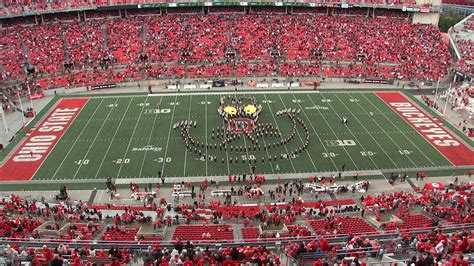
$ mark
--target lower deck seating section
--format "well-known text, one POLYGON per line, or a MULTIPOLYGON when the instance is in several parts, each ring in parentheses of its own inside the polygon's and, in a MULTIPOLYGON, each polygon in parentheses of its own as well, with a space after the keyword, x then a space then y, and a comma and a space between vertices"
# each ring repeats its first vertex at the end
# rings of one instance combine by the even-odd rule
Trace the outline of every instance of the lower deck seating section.
POLYGON ((137 236, 137 232, 138 232, 140 228, 134 227, 116 226, 114 227, 108 227, 102 236, 101 239, 105 241, 135 241, 137 236))
POLYGON ((31 27, 23 28, 20 33, 22 37, 22 40, 26 46, 29 52, 31 63, 36 66, 40 73, 47 73, 55 75, 57 74, 61 74, 62 70, 61 66, 65 60, 64 40, 62 35, 63 33, 62 25, 55 23, 42 25, 41 27, 31 27))
POLYGON ((18 218, 14 219, 9 219, 8 217, 0 215, 0 237, 19 239, 23 238, 24 239, 28 239, 34 236, 34 230, 43 223, 42 221, 34 219, 29 219, 25 217, 18 218))
POLYGON ((92 72, 102 68, 115 69, 100 77, 94 77, 78 82, 71 79, 71 86, 88 85, 109 80, 115 82, 152 78, 173 77, 212 77, 269 75, 308 76, 313 75, 334 77, 435 80, 446 75, 446 70, 450 65, 450 55, 438 29, 431 25, 413 24, 404 19, 391 16, 376 17, 344 15, 330 16, 322 14, 306 13, 289 14, 259 12, 247 15, 233 13, 221 14, 181 14, 133 16, 123 18, 103 16, 84 21, 58 20, 47 21, 43 24, 23 27, 15 26, 0 29, 2 36, 7 36, 4 42, 9 50, 14 50, 18 56, 0 58, 0 62, 10 74, 9 78, 20 78, 24 76, 19 66, 24 61, 21 52, 23 48, 27 51, 33 64, 42 78, 65 75, 74 76, 76 72, 92 72), (63 66, 66 61, 73 65, 69 70, 63 66))
POLYGON ((104 40, 102 28, 102 20, 88 20, 79 22, 67 23, 64 24, 65 29, 67 48, 70 57, 69 61, 73 63, 76 69, 80 69, 86 67, 98 66, 106 53, 104 45, 104 40))
POLYGON ((333 235, 344 234, 350 234, 359 235, 367 233, 374 233, 378 231, 361 218, 355 217, 336 217, 334 218, 329 218, 325 220, 311 220, 307 222, 314 230, 318 235, 328 235, 335 234, 333 235))
POLYGON ((2 38, 0 38, 0 43, 1 47, 0 52, 0 62, 3 66, 4 70, 2 75, 0 76, 0 80, 13 79, 19 79, 24 75, 23 70, 21 66, 26 63, 25 55, 21 45, 21 39, 15 31, 1 31, 2 38))
POLYGON ((415 228, 420 228, 431 227, 433 224, 433 219, 429 218, 426 216, 422 214, 416 214, 412 215, 406 215, 400 219, 404 222, 403 223, 401 227, 402 230, 409 230, 415 228))
POLYGON ((61 236, 62 239, 79 240, 92 240, 96 234, 100 233, 102 229, 102 226, 98 224, 91 224, 78 223, 74 224, 70 224, 66 230, 66 234, 61 236))
POLYGON ((142 21, 138 17, 125 20, 121 19, 106 20, 107 38, 107 44, 110 52, 118 64, 128 64, 136 62, 138 55, 142 50, 143 45, 142 36, 142 21))
POLYGON ((234 237, 232 227, 229 225, 209 225, 205 224, 203 225, 181 225, 177 226, 175 230, 173 235, 173 239, 181 240, 183 241, 187 240, 196 241, 204 240, 221 241, 233 241, 234 237))
POLYGON ((221 213, 224 218, 237 217, 235 218, 242 217, 255 217, 260 211, 259 207, 254 205, 255 206, 219 206, 215 207, 215 210, 221 213))
MULTIPOLYGON (((304 186, 301 180, 271 186, 269 193, 283 189, 291 185, 295 190, 293 200, 279 204, 270 204, 266 206, 245 204, 227 205, 217 197, 192 203, 167 203, 165 199, 160 199, 160 204, 128 206, 120 205, 90 205, 79 200, 68 203, 39 202, 14 195, 2 197, 0 205, 0 256, 13 261, 10 265, 20 265, 22 261, 28 260, 34 265, 57 265, 52 261, 68 259, 72 265, 101 264, 119 265, 130 263, 133 256, 141 256, 144 265, 204 265, 208 264, 227 265, 257 264, 262 265, 281 265, 277 254, 265 248, 280 240, 284 244, 279 252, 284 252, 295 260, 306 259, 314 265, 323 265, 323 261, 340 261, 340 257, 356 257, 362 261, 368 257, 379 258, 381 249, 386 253, 416 253, 415 261, 424 261, 429 256, 439 259, 445 265, 467 265, 466 256, 474 251, 474 232, 465 229, 472 225, 471 203, 473 184, 455 182, 442 190, 424 189, 415 193, 399 192, 388 194, 383 193, 373 196, 366 191, 357 203, 352 199, 327 201, 303 202, 304 186), (368 213, 364 217, 361 212, 351 213, 349 217, 336 211, 343 207, 362 205, 367 209, 371 208, 370 216, 395 213, 403 222, 398 226, 378 232, 366 222, 368 213), (43 227, 47 230, 59 228, 62 223, 63 238, 48 238, 34 234, 43 227), (179 215, 187 212, 205 215, 215 219, 184 219, 179 215), (320 219, 311 218, 306 209, 325 209, 330 207, 332 211, 324 211, 318 214, 320 219), (402 234, 395 238, 384 237, 384 233, 391 233, 398 228, 402 234), (31 242, 43 247, 28 247, 31 242), (164 248, 162 236, 166 238, 167 248, 164 248), (217 242, 221 245, 218 249, 211 242, 217 242), (411 208, 418 208, 416 214, 412 214, 411 208), (133 252, 129 249, 138 249, 142 252, 133 252)), ((200 184, 203 193, 211 193, 212 189, 200 184)), ((228 181, 235 187, 243 183, 228 181)))
POLYGON ((456 62, 455 68, 463 73, 474 75, 474 42, 472 36, 474 33, 474 15, 470 15, 470 16, 459 23, 452 27, 449 33, 454 41, 458 52, 460 57, 458 62, 456 62))
POLYGON ((242 238, 247 241, 252 240, 258 239, 260 236, 260 229, 256 227, 245 227, 241 229, 242 234, 242 238))

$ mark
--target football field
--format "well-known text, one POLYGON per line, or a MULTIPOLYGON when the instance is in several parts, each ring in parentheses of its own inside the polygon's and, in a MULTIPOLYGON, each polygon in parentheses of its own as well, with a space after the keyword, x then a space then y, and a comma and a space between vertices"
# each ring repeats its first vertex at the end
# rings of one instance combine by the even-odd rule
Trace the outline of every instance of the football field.
POLYGON ((248 94, 262 107, 256 124, 270 125, 279 131, 280 135, 261 137, 260 149, 245 136, 235 139, 226 150, 218 147, 222 140, 215 136, 213 129, 226 127, 224 119, 217 113, 220 103, 219 93, 124 96, 109 96, 91 97, 33 176, 33 180, 72 180, 116 178, 157 178, 159 171, 164 176, 176 177, 201 176, 224 176, 236 174, 250 173, 252 165, 261 174, 322 172, 337 171, 344 165, 346 170, 382 170, 453 166, 448 160, 408 123, 375 94, 370 92, 287 92, 248 94), (186 149, 185 142, 177 126, 182 121, 194 121, 196 125, 189 128, 189 135, 202 145, 200 152, 186 149), (306 127, 296 126, 293 137, 288 139, 287 144, 279 146, 271 144, 291 136, 293 125, 287 116, 276 114, 280 111, 292 109, 306 127), (306 136, 309 141, 306 149, 298 153, 291 152, 304 145, 306 136), (342 117, 347 117, 348 124, 341 123, 342 117))

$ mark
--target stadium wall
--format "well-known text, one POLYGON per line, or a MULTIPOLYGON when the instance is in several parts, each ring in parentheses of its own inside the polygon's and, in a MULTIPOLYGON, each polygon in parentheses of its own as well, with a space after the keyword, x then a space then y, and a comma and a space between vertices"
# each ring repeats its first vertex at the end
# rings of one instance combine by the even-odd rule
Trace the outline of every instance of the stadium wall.
POLYGON ((414 13, 413 16, 413 23, 428 24, 432 24, 436 26, 438 25, 439 21, 439 13, 414 13))

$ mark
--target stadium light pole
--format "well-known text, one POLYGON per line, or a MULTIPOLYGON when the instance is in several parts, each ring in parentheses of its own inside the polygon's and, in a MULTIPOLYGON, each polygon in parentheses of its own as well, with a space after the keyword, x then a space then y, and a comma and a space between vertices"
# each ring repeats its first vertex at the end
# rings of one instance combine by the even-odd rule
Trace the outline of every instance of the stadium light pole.
POLYGON ((5 129, 5 133, 8 133, 9 131, 6 120, 5 114, 3 108, 3 106, 0 106, 0 110, 3 122, 5 129))
POLYGON ((437 106, 437 96, 440 82, 440 78, 438 78, 438 79, 435 92, 434 99, 434 107, 437 106))
POLYGON ((35 113, 37 112, 34 111, 33 100, 31 96, 31 92, 29 84, 27 82, 28 96, 30 100, 31 109, 33 110, 33 117, 35 117, 35 113))
POLYGON ((24 112, 21 99, 21 94, 22 93, 18 92, 18 96, 20 107, 22 114, 23 125, 26 125, 25 117, 24 116, 24 112))
POLYGON ((449 93, 451 89, 453 83, 450 83, 450 85, 447 91, 447 94, 445 100, 445 102, 446 100, 444 109, 443 114, 444 117, 447 109, 447 107, 450 95, 450 93, 449 93))

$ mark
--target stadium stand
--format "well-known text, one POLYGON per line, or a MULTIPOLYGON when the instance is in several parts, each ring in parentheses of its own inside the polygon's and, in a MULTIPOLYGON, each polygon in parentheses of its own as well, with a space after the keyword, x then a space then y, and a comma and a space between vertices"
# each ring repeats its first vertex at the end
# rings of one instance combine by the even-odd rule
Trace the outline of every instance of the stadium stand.
MULTIPOLYGON (((309 260, 313 263, 351 256, 363 261, 370 257, 379 257, 386 253, 404 252, 408 249, 418 253, 414 260, 431 260, 430 256, 447 263, 464 263, 463 254, 474 250, 474 234, 462 229, 448 235, 442 231, 461 223, 467 225, 474 223, 469 210, 471 205, 469 195, 472 184, 450 184, 447 190, 434 190, 426 188, 418 193, 405 193, 401 192, 361 197, 361 204, 351 200, 303 202, 294 198, 289 202, 271 204, 262 209, 257 206, 222 205, 221 201, 213 199, 205 203, 171 205, 161 208, 155 204, 144 206, 121 206, 103 205, 90 206, 80 201, 51 204, 22 199, 15 195, 2 198, 0 212, 0 236, 13 244, 4 244, 0 249, 0 256, 5 256, 10 261, 30 261, 36 263, 49 263, 56 259, 63 260, 79 265, 83 263, 126 263, 139 256, 145 263, 187 261, 189 265, 210 262, 216 262, 231 265, 248 262, 272 261, 276 263, 281 260, 282 254, 267 250, 260 245, 243 245, 227 246, 217 249, 209 248, 208 244, 218 242, 229 244, 235 242, 235 235, 240 235, 242 241, 252 243, 256 241, 285 241, 285 254, 299 261, 309 260), (342 206, 359 206, 376 216, 383 212, 396 213, 401 219, 401 224, 392 223, 377 229, 368 223, 366 217, 358 215, 360 209, 342 210, 342 206), (42 241, 47 240, 49 244, 36 246, 29 242, 32 246, 17 243, 35 240, 42 241), (423 213, 411 215, 403 211, 418 205, 423 213), (140 254, 132 252, 134 245, 145 245, 145 252, 140 254), (307 215, 317 208, 321 209, 318 221, 307 215), (46 231, 59 229, 59 237, 49 236, 46 231), (401 238, 395 238, 389 235, 396 230, 401 230, 401 238), (144 233, 152 224, 156 225, 151 232, 144 233), (108 249, 94 247, 105 243, 108 249), (172 213, 178 211, 174 219, 167 213, 172 213), (282 230, 277 229, 282 221, 284 225, 282 230), (196 220, 191 214, 202 216, 196 220), (216 217, 217 219, 201 219, 204 217, 216 217), (156 230, 166 232, 170 233, 158 234, 156 230), (167 236, 168 242, 164 241, 162 235, 167 236), (387 234, 387 241, 380 235, 387 234), (125 242, 128 247, 122 246, 125 242)), ((295 188, 295 196, 305 192, 297 183, 292 183, 295 188)), ((274 191, 286 190, 287 185, 278 185, 274 191)))
POLYGON ((459 61, 455 63, 455 68, 463 74, 472 75, 474 74, 474 42, 471 36, 474 31, 474 15, 471 15, 465 19, 451 28, 449 32, 451 37, 454 41, 456 48, 459 54, 459 61))
POLYGON ((161 77, 225 77, 237 75, 253 76, 260 75, 284 75, 297 76, 320 75, 331 77, 345 77, 424 80, 433 81, 446 75, 450 55, 437 28, 429 25, 412 24, 404 19, 383 16, 372 18, 361 16, 333 16, 302 14, 295 15, 271 14, 265 12, 249 15, 232 14, 220 15, 187 15, 177 14, 165 16, 139 16, 123 18, 92 19, 84 21, 56 20, 44 24, 25 27, 9 27, 2 29, 6 37, 3 42, 8 53, 15 51, 14 60, 1 59, 6 71, 4 76, 15 78, 24 77, 20 65, 25 62, 24 53, 37 71, 38 79, 50 78, 48 82, 39 82, 43 85, 58 86, 65 84, 63 78, 56 84, 56 76, 69 76, 71 81, 68 85, 73 86, 136 80, 161 77), (113 68, 118 70, 103 72, 97 69, 113 68), (71 63, 73 67, 66 67, 64 63, 71 63), (44 34, 51 37, 41 39, 44 34), (435 50, 438 56, 432 56, 435 50))

